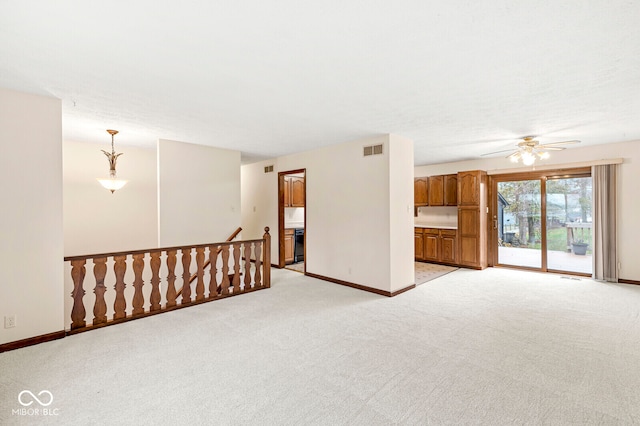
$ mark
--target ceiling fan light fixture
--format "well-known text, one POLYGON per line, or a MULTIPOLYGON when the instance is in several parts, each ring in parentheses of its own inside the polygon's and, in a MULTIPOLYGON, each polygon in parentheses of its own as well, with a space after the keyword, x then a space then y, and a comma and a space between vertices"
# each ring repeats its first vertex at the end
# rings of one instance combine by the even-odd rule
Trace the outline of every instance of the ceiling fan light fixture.
POLYGON ((483 154, 481 155, 484 156, 507 152, 512 152, 506 157, 513 163, 517 163, 521 160, 524 165, 531 166, 535 163, 536 159, 544 160, 550 158, 550 153, 547 151, 559 151, 565 149, 564 145, 580 143, 580 140, 572 140, 542 144, 535 140, 533 136, 527 136, 522 138, 522 141, 517 144, 515 149, 509 149, 483 154))
POLYGON ((529 166, 534 164, 536 159, 534 155, 530 152, 526 151, 521 153, 521 156, 523 164, 529 166))
POLYGON ((538 152, 538 157, 542 160, 544 160, 550 158, 550 156, 549 152, 545 151, 541 151, 543 152, 538 152))

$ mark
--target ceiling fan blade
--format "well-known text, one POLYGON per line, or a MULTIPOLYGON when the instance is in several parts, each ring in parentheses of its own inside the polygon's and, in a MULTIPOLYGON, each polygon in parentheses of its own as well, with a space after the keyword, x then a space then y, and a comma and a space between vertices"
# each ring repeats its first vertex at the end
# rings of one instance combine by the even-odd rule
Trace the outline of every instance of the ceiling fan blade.
POLYGON ((536 150, 541 151, 558 151, 566 149, 565 147, 546 146, 540 146, 536 147, 536 150))
POLYGON ((566 145, 579 143, 582 141, 576 140, 570 140, 568 141, 554 142, 538 145, 539 148, 554 147, 552 146, 562 145, 566 145))
POLYGON ((516 151, 506 157, 506 158, 510 159, 518 156, 522 153, 521 152, 520 150, 516 150, 516 151))
POLYGON ((515 149, 506 149, 508 150, 503 150, 489 153, 481 154, 481 156, 487 156, 500 153, 515 151, 517 152, 519 150, 515 149))

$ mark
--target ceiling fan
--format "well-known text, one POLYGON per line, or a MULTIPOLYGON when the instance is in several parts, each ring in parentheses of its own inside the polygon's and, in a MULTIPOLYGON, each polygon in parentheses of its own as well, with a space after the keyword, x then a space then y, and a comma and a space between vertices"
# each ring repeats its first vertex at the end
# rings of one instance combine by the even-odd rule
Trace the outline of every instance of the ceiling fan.
POLYGON ((514 151, 506 157, 515 163, 522 160, 523 164, 528 166, 533 165, 536 159, 536 156, 541 159, 545 159, 549 158, 549 151, 558 151, 566 149, 563 145, 566 145, 580 143, 580 140, 572 140, 542 144, 537 141, 534 136, 527 136, 522 138, 522 141, 517 144, 517 148, 482 154, 482 156, 486 156, 506 152, 514 151))

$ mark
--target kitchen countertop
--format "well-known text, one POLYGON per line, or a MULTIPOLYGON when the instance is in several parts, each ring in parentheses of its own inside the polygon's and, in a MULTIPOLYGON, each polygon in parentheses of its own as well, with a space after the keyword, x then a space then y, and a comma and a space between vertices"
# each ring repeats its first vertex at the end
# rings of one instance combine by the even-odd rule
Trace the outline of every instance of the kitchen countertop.
POLYGON ((444 229, 457 230, 457 226, 453 225, 439 224, 432 224, 416 223, 415 222, 414 227, 419 228, 431 228, 444 229))

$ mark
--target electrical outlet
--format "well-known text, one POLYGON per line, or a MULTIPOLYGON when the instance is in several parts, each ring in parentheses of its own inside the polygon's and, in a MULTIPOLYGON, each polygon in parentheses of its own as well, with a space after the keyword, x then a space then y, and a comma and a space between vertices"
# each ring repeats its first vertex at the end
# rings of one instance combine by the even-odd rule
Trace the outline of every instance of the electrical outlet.
POLYGON ((5 328, 11 328, 16 327, 16 315, 12 315, 8 316, 5 316, 4 321, 5 319, 5 328))

